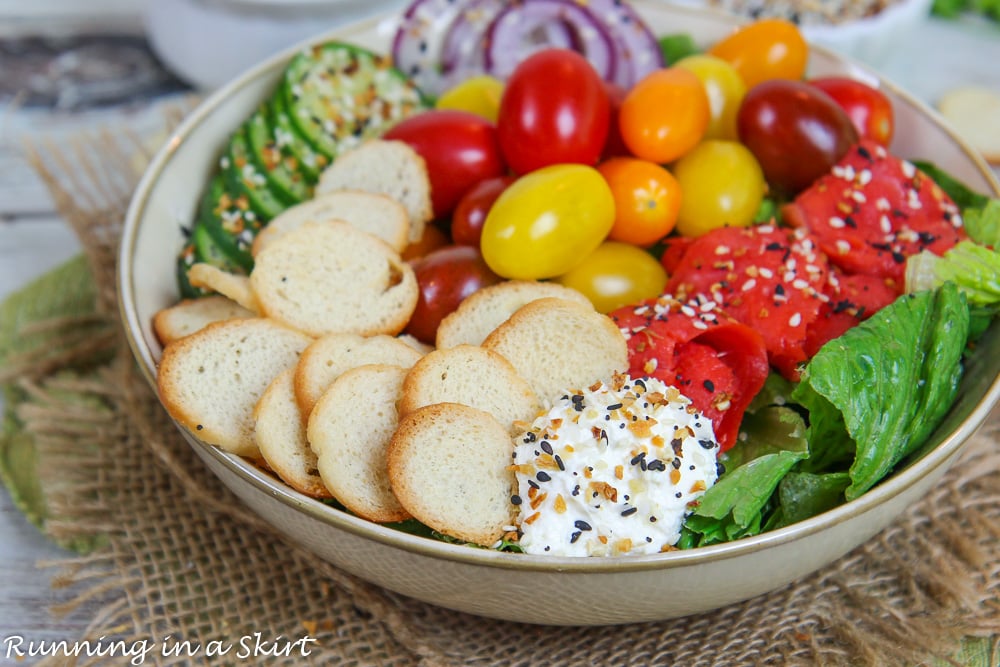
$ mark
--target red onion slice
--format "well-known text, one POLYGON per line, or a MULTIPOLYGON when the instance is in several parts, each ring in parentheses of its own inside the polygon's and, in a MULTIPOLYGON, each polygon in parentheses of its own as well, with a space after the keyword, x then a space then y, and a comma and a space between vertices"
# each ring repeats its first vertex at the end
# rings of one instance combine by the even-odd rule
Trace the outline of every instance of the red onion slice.
POLYGON ((631 6, 621 0, 589 0, 585 3, 587 8, 606 28, 607 32, 615 38, 618 62, 614 82, 628 89, 651 72, 666 66, 655 34, 631 6))
POLYGON ((502 0, 474 0, 465 4, 451 22, 444 36, 441 52, 442 70, 449 79, 455 82, 463 73, 467 75, 480 74, 485 71, 486 34, 495 17, 507 7, 508 3, 502 0))
POLYGON ((392 55, 395 66, 408 75, 423 92, 438 95, 446 88, 442 75, 442 44, 446 34, 455 19, 470 3, 457 0, 416 0, 407 8, 395 33, 392 46, 392 55))
POLYGON ((615 40, 604 25, 588 10, 572 0, 523 0, 519 5, 511 5, 495 16, 487 31, 485 63, 487 72, 500 78, 507 78, 520 62, 538 50, 558 46, 575 50, 588 59, 604 80, 616 80, 616 49, 615 40))

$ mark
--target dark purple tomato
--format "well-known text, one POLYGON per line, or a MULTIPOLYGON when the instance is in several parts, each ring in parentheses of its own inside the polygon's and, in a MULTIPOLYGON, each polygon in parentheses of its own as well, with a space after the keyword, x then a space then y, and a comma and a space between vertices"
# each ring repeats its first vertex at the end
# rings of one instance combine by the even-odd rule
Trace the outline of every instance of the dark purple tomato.
POLYGON ((756 85, 747 92, 740 107, 737 118, 737 127, 740 140, 756 157, 771 188, 781 194, 791 196, 805 189, 834 166, 858 140, 858 134, 850 118, 835 100, 820 89, 800 81, 774 79, 756 85))
POLYGON ((459 201, 452 215, 451 230, 452 239, 455 244, 479 247, 483 224, 490 209, 495 201, 508 186, 515 181, 515 177, 501 176, 482 180, 465 193, 459 201))
POLYGON ((419 287, 419 296, 417 305, 405 331, 427 344, 434 344, 438 326, 443 318, 455 310, 462 301, 480 288, 500 282, 500 278, 488 268, 477 247, 450 245, 433 251, 412 263, 419 287))

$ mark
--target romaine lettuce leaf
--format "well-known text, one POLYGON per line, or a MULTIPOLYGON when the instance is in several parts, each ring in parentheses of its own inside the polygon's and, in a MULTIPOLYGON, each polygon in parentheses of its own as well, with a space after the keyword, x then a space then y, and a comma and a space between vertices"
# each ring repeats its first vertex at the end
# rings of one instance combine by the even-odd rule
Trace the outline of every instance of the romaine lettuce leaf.
POLYGON ((755 535, 760 532, 766 507, 781 480, 797 462, 807 456, 806 452, 784 450, 762 455, 728 472, 699 499, 699 506, 686 518, 684 536, 678 546, 684 547, 709 545, 755 535))
POLYGON ((808 446, 806 438, 806 427, 803 417, 790 407, 772 406, 750 413, 746 413, 740 427, 739 440, 735 446, 720 456, 720 461, 728 470, 737 468, 763 455, 780 451, 796 451, 808 455, 808 446))
POLYGON ((980 244, 996 249, 1000 244, 1000 199, 991 199, 984 206, 976 208, 968 208, 963 211, 963 221, 965 229, 971 239, 980 244))
POLYGON ((843 438, 843 427, 855 443, 856 453, 850 468, 851 483, 844 493, 848 500, 858 497, 877 483, 901 460, 920 445, 938 424, 953 402, 962 372, 961 359, 969 332, 969 310, 964 296, 950 281, 937 289, 904 296, 823 347, 807 365, 791 398, 810 409, 809 445, 816 452, 826 442, 843 438), (831 414, 831 410, 841 413, 843 425, 831 414))
POLYGON ((966 296, 969 303, 974 306, 990 306, 1000 303, 1000 253, 968 240, 960 242, 940 256, 924 251, 908 259, 905 273, 906 291, 910 293, 935 288, 948 281, 954 282, 966 296))
POLYGON ((778 488, 780 519, 769 525, 768 529, 776 529, 817 515, 844 503, 844 492, 851 482, 850 475, 846 471, 821 474, 817 474, 793 471, 788 473, 781 481, 778 488))

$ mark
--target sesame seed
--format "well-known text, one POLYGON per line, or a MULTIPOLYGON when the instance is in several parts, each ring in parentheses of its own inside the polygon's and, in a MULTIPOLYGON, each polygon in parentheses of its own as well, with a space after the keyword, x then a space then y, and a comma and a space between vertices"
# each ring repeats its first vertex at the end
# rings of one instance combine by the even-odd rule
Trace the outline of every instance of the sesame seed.
POLYGON ((802 322, 802 317, 801 313, 796 312, 789 318, 788 322, 791 327, 798 327, 802 322))

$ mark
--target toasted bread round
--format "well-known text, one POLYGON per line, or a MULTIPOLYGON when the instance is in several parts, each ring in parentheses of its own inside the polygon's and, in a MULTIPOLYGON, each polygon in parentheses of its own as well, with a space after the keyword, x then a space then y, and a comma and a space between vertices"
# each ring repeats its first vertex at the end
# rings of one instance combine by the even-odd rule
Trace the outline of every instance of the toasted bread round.
POLYGON ((994 165, 1000 165, 1000 102, 1000 92, 981 86, 962 86, 946 93, 938 102, 938 108, 942 115, 965 140, 981 153, 988 162, 994 165))
POLYGON ((254 436, 253 410, 260 397, 278 374, 295 366, 301 353, 311 340, 308 336, 268 319, 250 318, 214 323, 167 346, 164 351, 158 371, 158 387, 161 400, 172 417, 203 441, 235 454, 258 459, 260 455, 254 436))
POLYGON ((413 244, 421 239, 427 222, 433 217, 430 182, 425 161, 413 148, 401 141, 372 139, 358 147, 342 154, 322 172, 315 191, 317 195, 340 190, 356 190, 386 195, 399 202, 406 209, 409 219, 409 241, 413 244))
POLYGON ((259 305, 249 280, 245 275, 230 273, 210 264, 202 263, 196 263, 189 269, 188 278, 191 286, 210 290, 226 297, 235 302, 244 308, 258 314, 260 313, 259 305))
POLYGON ((510 501, 515 479, 510 469, 513 443, 508 431, 488 413, 457 403, 438 403, 421 408, 402 418, 388 448, 388 469, 393 492, 399 501, 414 517, 435 530, 461 540, 485 546, 494 545, 513 522, 513 506, 510 501))
POLYGON ((227 297, 215 295, 196 299, 187 299, 156 313, 153 319, 153 329, 159 341, 165 345, 200 330, 209 324, 219 321, 254 317, 254 313, 241 306, 227 297))
POLYGON ((339 376, 350 369, 369 364, 385 364, 409 369, 421 358, 422 354, 398 338, 385 335, 366 337, 355 334, 345 334, 335 333, 317 339, 303 352, 296 367, 294 378, 294 389, 296 400, 303 417, 307 418, 320 397, 339 376))
POLYGON ((513 280, 499 283, 478 290, 462 301, 458 308, 442 320, 436 333, 436 347, 440 349, 464 344, 481 345, 488 335, 522 306, 540 298, 555 297, 577 302, 586 306, 591 306, 590 302, 582 293, 557 283, 513 280))
POLYGON ((405 326, 417 304, 418 288, 413 269, 400 259, 398 254, 382 241, 343 222, 308 222, 280 236, 257 256, 250 280, 262 313, 314 337, 334 332, 346 332, 367 335, 399 333, 405 326))
POLYGON ((625 372, 628 368, 627 344, 622 333, 610 318, 576 302, 555 298, 544 298, 526 304, 488 336, 482 345, 504 356, 528 382, 543 402, 550 402, 569 389, 583 389, 599 380, 608 382, 616 372, 625 372))
POLYGON ((540 408, 537 396, 526 381, 519 376, 510 362, 497 353, 479 346, 461 345, 455 347, 431 352, 418 361, 406 376, 399 405, 400 415, 405 415, 427 405, 449 402, 462 404, 482 410, 492 415, 501 425, 510 430, 515 421, 531 421, 540 408))
POLYGON ((359 191, 340 190, 326 193, 287 209, 268 223, 256 236, 251 250, 254 257, 280 235, 310 221, 341 220, 384 241, 397 252, 402 252, 409 243, 409 219, 406 209, 397 201, 385 195, 359 191))
POLYGON ((347 371, 334 382, 316 405, 310 416, 307 429, 307 437, 311 447, 318 456, 318 469, 325 485, 339 502, 356 514, 374 522, 392 522, 407 519, 410 515, 398 502, 391 489, 387 471, 386 450, 398 423, 396 405, 406 370, 391 365, 365 365, 347 371))
POLYGON ((261 396, 254 409, 254 437, 263 459, 275 474, 294 489, 306 495, 318 498, 332 498, 322 481, 317 468, 317 457, 308 444, 304 425, 295 398, 293 387, 293 369, 286 369, 275 378, 261 396))

